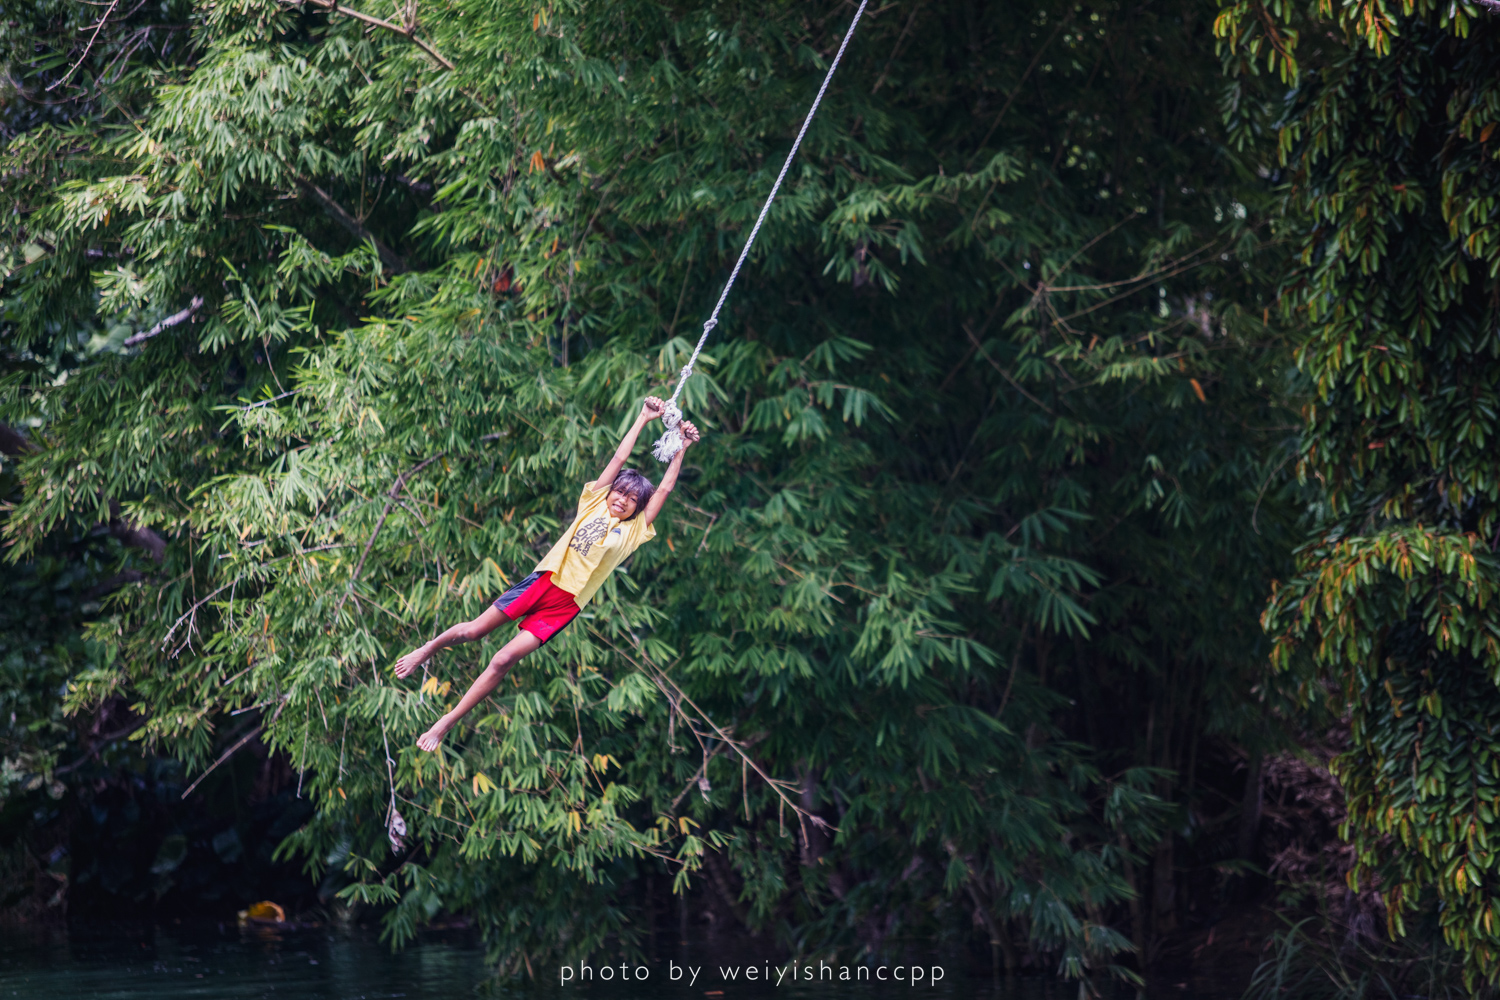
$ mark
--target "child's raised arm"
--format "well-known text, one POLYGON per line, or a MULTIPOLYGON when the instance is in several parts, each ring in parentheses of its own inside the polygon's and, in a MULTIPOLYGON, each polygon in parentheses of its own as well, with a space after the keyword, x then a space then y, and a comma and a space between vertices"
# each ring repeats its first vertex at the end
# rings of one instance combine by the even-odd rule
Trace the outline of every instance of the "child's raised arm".
POLYGON ((701 439, 699 432, 691 422, 684 421, 680 426, 684 445, 673 457, 660 484, 655 490, 647 504, 643 515, 646 523, 651 524, 663 508, 673 489, 677 480, 687 448, 701 439))
POLYGON ((641 411, 630 428, 623 437, 613 456, 601 474, 589 486, 594 488, 600 485, 613 483, 621 469, 628 460, 642 430, 649 422, 660 417, 665 409, 665 403, 659 398, 654 396, 646 398, 641 411))

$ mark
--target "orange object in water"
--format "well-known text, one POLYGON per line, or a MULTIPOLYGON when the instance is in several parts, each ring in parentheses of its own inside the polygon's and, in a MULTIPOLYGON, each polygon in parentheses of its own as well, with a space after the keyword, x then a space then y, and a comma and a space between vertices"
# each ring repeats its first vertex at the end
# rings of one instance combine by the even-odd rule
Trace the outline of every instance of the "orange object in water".
POLYGON ((261 901, 252 904, 239 914, 243 920, 262 922, 283 923, 286 919, 284 909, 279 905, 270 901, 261 901))

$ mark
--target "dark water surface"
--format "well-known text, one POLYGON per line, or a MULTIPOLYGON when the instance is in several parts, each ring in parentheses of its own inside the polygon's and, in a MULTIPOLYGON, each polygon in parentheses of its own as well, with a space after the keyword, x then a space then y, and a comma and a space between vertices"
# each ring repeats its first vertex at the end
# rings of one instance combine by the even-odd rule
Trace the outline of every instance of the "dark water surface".
MULTIPOLYGON (((745 981, 745 966, 766 964, 732 956, 737 949, 696 945, 675 958, 646 963, 646 978, 624 981, 617 962, 608 981, 601 981, 602 966, 591 966, 592 981, 578 982, 579 969, 565 985, 559 969, 537 970, 537 982, 498 984, 490 978, 478 939, 465 935, 425 940, 393 955, 371 932, 310 930, 287 933, 248 933, 208 925, 161 928, 79 927, 50 932, 0 932, 0 1000, 344 1000, 455 1000, 484 996, 520 1000, 647 1000, 726 1000, 774 997, 800 1000, 1075 1000, 1078 986, 1040 978, 1022 978, 998 987, 987 979, 971 979, 949 964, 941 981, 913 986, 874 982, 781 982, 745 981), (696 983, 670 980, 674 966, 700 969, 696 983), (741 970, 734 981, 726 981, 719 969, 727 965, 741 970)), ((1167 982, 1152 985, 1145 996, 1186 1000, 1228 1000, 1239 991, 1207 982, 1167 982)), ((1134 989, 1105 989, 1108 1000, 1134 1000, 1134 989)))
POLYGON ((196 998, 304 1000, 319 998, 469 997, 486 976, 482 950, 473 942, 430 942, 394 955, 372 935, 305 932, 282 935, 241 934, 233 927, 221 935, 213 925, 196 933, 194 928, 150 929, 74 928, 67 932, 25 934, 12 932, 0 936, 0 1000, 82 998, 161 998, 165 1000, 196 998))

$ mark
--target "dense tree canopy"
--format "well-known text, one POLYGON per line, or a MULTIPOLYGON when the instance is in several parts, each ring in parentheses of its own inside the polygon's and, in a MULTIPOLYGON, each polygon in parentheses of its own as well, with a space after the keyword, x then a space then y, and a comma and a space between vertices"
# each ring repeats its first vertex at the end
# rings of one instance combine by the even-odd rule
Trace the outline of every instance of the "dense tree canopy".
MULTIPOLYGON (((1133 948, 1144 963, 1224 897, 1253 844, 1256 761, 1277 743, 1258 617, 1274 579, 1287 580, 1295 522, 1293 401, 1316 381, 1302 466, 1328 477, 1364 426, 1304 350, 1297 368, 1272 325, 1284 260, 1266 227, 1274 211, 1298 219, 1307 187, 1276 201, 1275 150, 1263 147, 1272 80, 1246 77, 1227 126, 1211 6, 1180 0, 1163 4, 891 4, 869 11, 684 399, 705 433, 659 530, 570 630, 524 664, 437 756, 411 745, 487 657, 476 646, 442 654, 419 683, 392 679, 394 656, 490 601, 539 557, 645 394, 669 390, 852 15, 852 5, 439 2, 390 8, 183 1, 119 16, 61 4, 5 4, 16 97, 5 140, 4 423, 27 430, 5 525, 11 560, 38 560, 57 539, 115 525, 114 590, 87 628, 92 659, 69 660, 69 709, 130 704, 144 741, 201 774, 258 737, 287 761, 315 812, 282 848, 353 899, 383 904, 398 942, 444 910, 476 914, 504 971, 597 951, 642 949, 665 887, 709 886, 731 917, 801 953, 874 955, 896 937, 971 942, 1002 963, 1094 976, 1133 948)), ((1350 337, 1287 307, 1297 295, 1320 310, 1328 266, 1309 256, 1280 322, 1350 337)), ((26 757, 22 785, 66 765, 51 744, 26 757)), ((1364 517, 1355 485, 1329 497, 1329 517, 1364 517)), ((1377 279, 1392 308, 1411 284, 1377 279)), ((1416 212, 1437 194, 1396 193, 1416 212)))
POLYGON ((1408 921, 1436 913, 1445 939, 1463 955, 1471 984, 1500 974, 1497 856, 1492 846, 1500 803, 1495 720, 1500 719, 1500 621, 1492 602, 1500 574, 1500 488, 1494 456, 1500 369, 1500 247, 1494 239, 1494 206, 1500 178, 1491 141, 1500 108, 1495 22, 1471 7, 1418 2, 1395 8, 1358 2, 1337 10, 1287 5, 1272 17, 1246 3, 1227 6, 1219 26, 1230 67, 1242 75, 1267 67, 1294 85, 1284 106, 1263 117, 1249 104, 1238 127, 1273 131, 1285 172, 1277 227, 1298 256, 1280 284, 1281 313, 1297 331, 1297 363, 1316 388, 1305 408, 1299 470, 1323 487, 1312 538, 1298 551, 1298 572, 1277 590, 1266 616, 1278 666, 1294 667, 1306 699, 1330 693, 1337 711, 1352 713, 1354 744, 1337 765, 1351 807, 1346 831, 1359 852, 1352 878, 1383 892, 1393 933, 1405 933, 1408 921))

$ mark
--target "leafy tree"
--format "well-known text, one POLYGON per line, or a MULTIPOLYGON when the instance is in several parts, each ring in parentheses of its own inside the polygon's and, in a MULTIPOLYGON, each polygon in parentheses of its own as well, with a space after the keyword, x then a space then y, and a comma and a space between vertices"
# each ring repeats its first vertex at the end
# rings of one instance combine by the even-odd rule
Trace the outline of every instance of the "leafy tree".
POLYGON ((1272 739, 1250 694, 1262 657, 1254 615, 1285 548, 1287 497, 1277 477, 1282 367, 1260 303, 1259 179, 1220 141, 1208 23, 1199 7, 909 5, 868 14, 685 399, 707 432, 660 531, 570 630, 529 661, 437 756, 410 746, 484 656, 449 652, 418 685, 391 680, 394 655, 483 604, 534 562, 644 394, 666 387, 690 348, 848 21, 846 8, 447 1, 382 22, 367 11, 245 0, 191 8, 191 41, 178 62, 131 64, 133 105, 102 100, 85 125, 32 128, 6 144, 14 206, 5 332, 40 363, 7 376, 5 419, 34 425, 44 446, 19 466, 26 493, 5 526, 16 558, 110 510, 168 540, 160 570, 119 592, 90 633, 112 659, 71 679, 71 708, 125 696, 147 720, 141 734, 202 772, 239 749, 218 737, 226 712, 260 712, 258 734, 292 763, 318 810, 284 849, 347 881, 345 897, 384 904, 397 943, 445 908, 476 912, 503 970, 645 943, 656 884, 706 881, 734 917, 804 953, 877 954, 892 936, 982 937, 997 967, 1041 956, 1070 976, 1092 976, 1131 946, 1150 953, 1178 922, 1185 849, 1198 865, 1232 860, 1234 838, 1206 834, 1199 747, 1225 754, 1272 739))
POLYGON ((1282 315, 1297 331, 1297 364, 1316 391, 1305 407, 1299 473, 1318 482, 1323 498, 1315 530, 1298 553, 1298 572, 1279 588, 1265 615, 1278 666, 1295 670, 1305 699, 1328 697, 1353 716, 1353 747, 1337 764, 1350 803, 1346 833, 1359 852, 1352 878, 1383 893, 1393 934, 1404 934, 1414 917, 1435 913, 1445 941, 1462 952, 1469 986, 1494 982, 1500 968, 1496 902, 1494 723, 1499 710, 1500 622, 1490 601, 1497 581, 1497 486, 1493 456, 1497 397, 1497 251, 1492 225, 1497 176, 1490 144, 1500 100, 1495 78, 1495 22, 1475 8, 1417 2, 1391 7, 1361 2, 1339 8, 1226 4, 1218 26, 1229 65, 1249 81, 1264 68, 1292 84, 1287 102, 1270 113, 1246 99, 1237 125, 1275 138, 1282 168, 1281 233, 1298 255, 1279 292, 1282 315))
MULTIPOLYGON (((303 818, 307 803, 295 800, 295 775, 259 745, 249 746, 180 801, 187 783, 180 763, 131 740, 143 722, 125 696, 106 698, 86 711, 66 713, 60 692, 81 669, 108 667, 113 644, 85 640, 82 630, 119 587, 153 583, 167 540, 127 517, 113 497, 93 521, 82 515, 10 565, 0 584, 0 908, 5 920, 63 919, 69 912, 137 920, 161 913, 225 916, 246 903, 269 896, 304 907, 316 898, 295 864, 273 862, 272 851, 303 818)), ((7 141, 46 122, 76 140, 107 115, 138 115, 161 69, 189 58, 185 4, 105 11, 79 4, 11 4, 0 24, 6 70, 0 102, 0 133, 7 141)), ((105 332, 86 307, 62 297, 43 324, 41 337, 6 337, 0 345, 0 369, 16 384, 65 379, 87 361, 90 341, 105 332)), ((6 175, 7 190, 15 195, 4 272, 47 261, 56 234, 30 230, 26 224, 34 206, 52 196, 55 184, 69 179, 74 158, 39 156, 6 175)), ((23 496, 15 463, 49 441, 35 426, 0 425, 0 518, 23 496)), ((119 258, 111 247, 90 246, 83 256, 91 268, 119 258)), ((63 281, 54 290, 90 293, 87 285, 63 281)))

